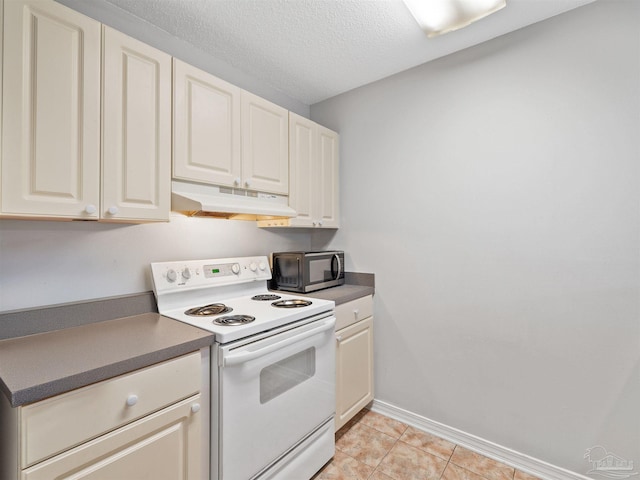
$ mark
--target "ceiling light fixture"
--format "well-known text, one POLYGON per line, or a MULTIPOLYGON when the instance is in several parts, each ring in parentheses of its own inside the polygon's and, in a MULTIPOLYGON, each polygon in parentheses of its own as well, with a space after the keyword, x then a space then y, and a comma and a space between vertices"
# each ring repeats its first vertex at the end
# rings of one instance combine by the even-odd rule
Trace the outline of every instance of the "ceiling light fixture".
POLYGON ((408 8, 428 37, 432 37, 462 28, 503 8, 506 4, 506 0, 403 0, 408 8))

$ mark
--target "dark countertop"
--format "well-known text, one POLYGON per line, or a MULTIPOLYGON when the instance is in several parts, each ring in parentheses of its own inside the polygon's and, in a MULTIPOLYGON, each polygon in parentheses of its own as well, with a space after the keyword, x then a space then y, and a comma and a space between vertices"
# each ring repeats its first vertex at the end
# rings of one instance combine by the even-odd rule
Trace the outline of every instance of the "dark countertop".
POLYGON ((324 289, 302 295, 303 296, 328 300, 333 300, 337 306, 344 303, 369 295, 373 295, 374 291, 373 287, 346 284, 341 286, 324 289))
POLYGON ((345 284, 340 286, 320 290, 306 294, 295 294, 298 295, 329 300, 333 300, 337 306, 344 303, 369 295, 373 295, 375 291, 375 281, 374 274, 363 273, 345 272, 345 284))
POLYGON ((162 316, 157 313, 145 313, 138 315, 103 321, 65 329, 8 339, 0 341, 0 388, 14 408, 158 363, 185 354, 196 351, 213 343, 214 337, 212 333, 162 316))

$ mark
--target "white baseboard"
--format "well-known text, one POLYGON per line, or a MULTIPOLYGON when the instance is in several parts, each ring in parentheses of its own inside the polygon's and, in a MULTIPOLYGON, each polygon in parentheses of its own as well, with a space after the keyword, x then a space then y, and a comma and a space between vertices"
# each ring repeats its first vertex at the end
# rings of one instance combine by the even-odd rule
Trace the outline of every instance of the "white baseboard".
POLYGON ((515 468, 544 480, 594 480, 589 477, 565 469, 510 449, 457 429, 437 422, 382 401, 374 400, 371 405, 371 410, 402 422, 420 430, 427 432, 480 454, 511 466, 515 468))

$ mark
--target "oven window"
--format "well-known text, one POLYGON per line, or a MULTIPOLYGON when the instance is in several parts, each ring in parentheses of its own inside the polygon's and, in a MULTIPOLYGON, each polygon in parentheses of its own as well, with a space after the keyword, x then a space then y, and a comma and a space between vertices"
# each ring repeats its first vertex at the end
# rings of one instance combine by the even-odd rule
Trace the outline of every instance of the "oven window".
POLYGON ((315 374, 316 368, 315 361, 316 357, 315 346, 305 350, 273 364, 263 369, 260 374, 260 404, 266 403, 289 390, 299 384, 310 378, 315 374))

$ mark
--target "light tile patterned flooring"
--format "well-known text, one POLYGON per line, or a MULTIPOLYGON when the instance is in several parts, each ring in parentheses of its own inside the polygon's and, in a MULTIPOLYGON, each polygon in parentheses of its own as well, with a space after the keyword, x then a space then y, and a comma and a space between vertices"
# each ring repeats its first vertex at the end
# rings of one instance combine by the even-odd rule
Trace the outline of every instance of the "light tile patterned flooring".
POLYGON ((336 434, 336 454, 333 458, 312 480, 538 480, 537 478, 442 439, 372 411, 365 409, 340 430, 336 434))

